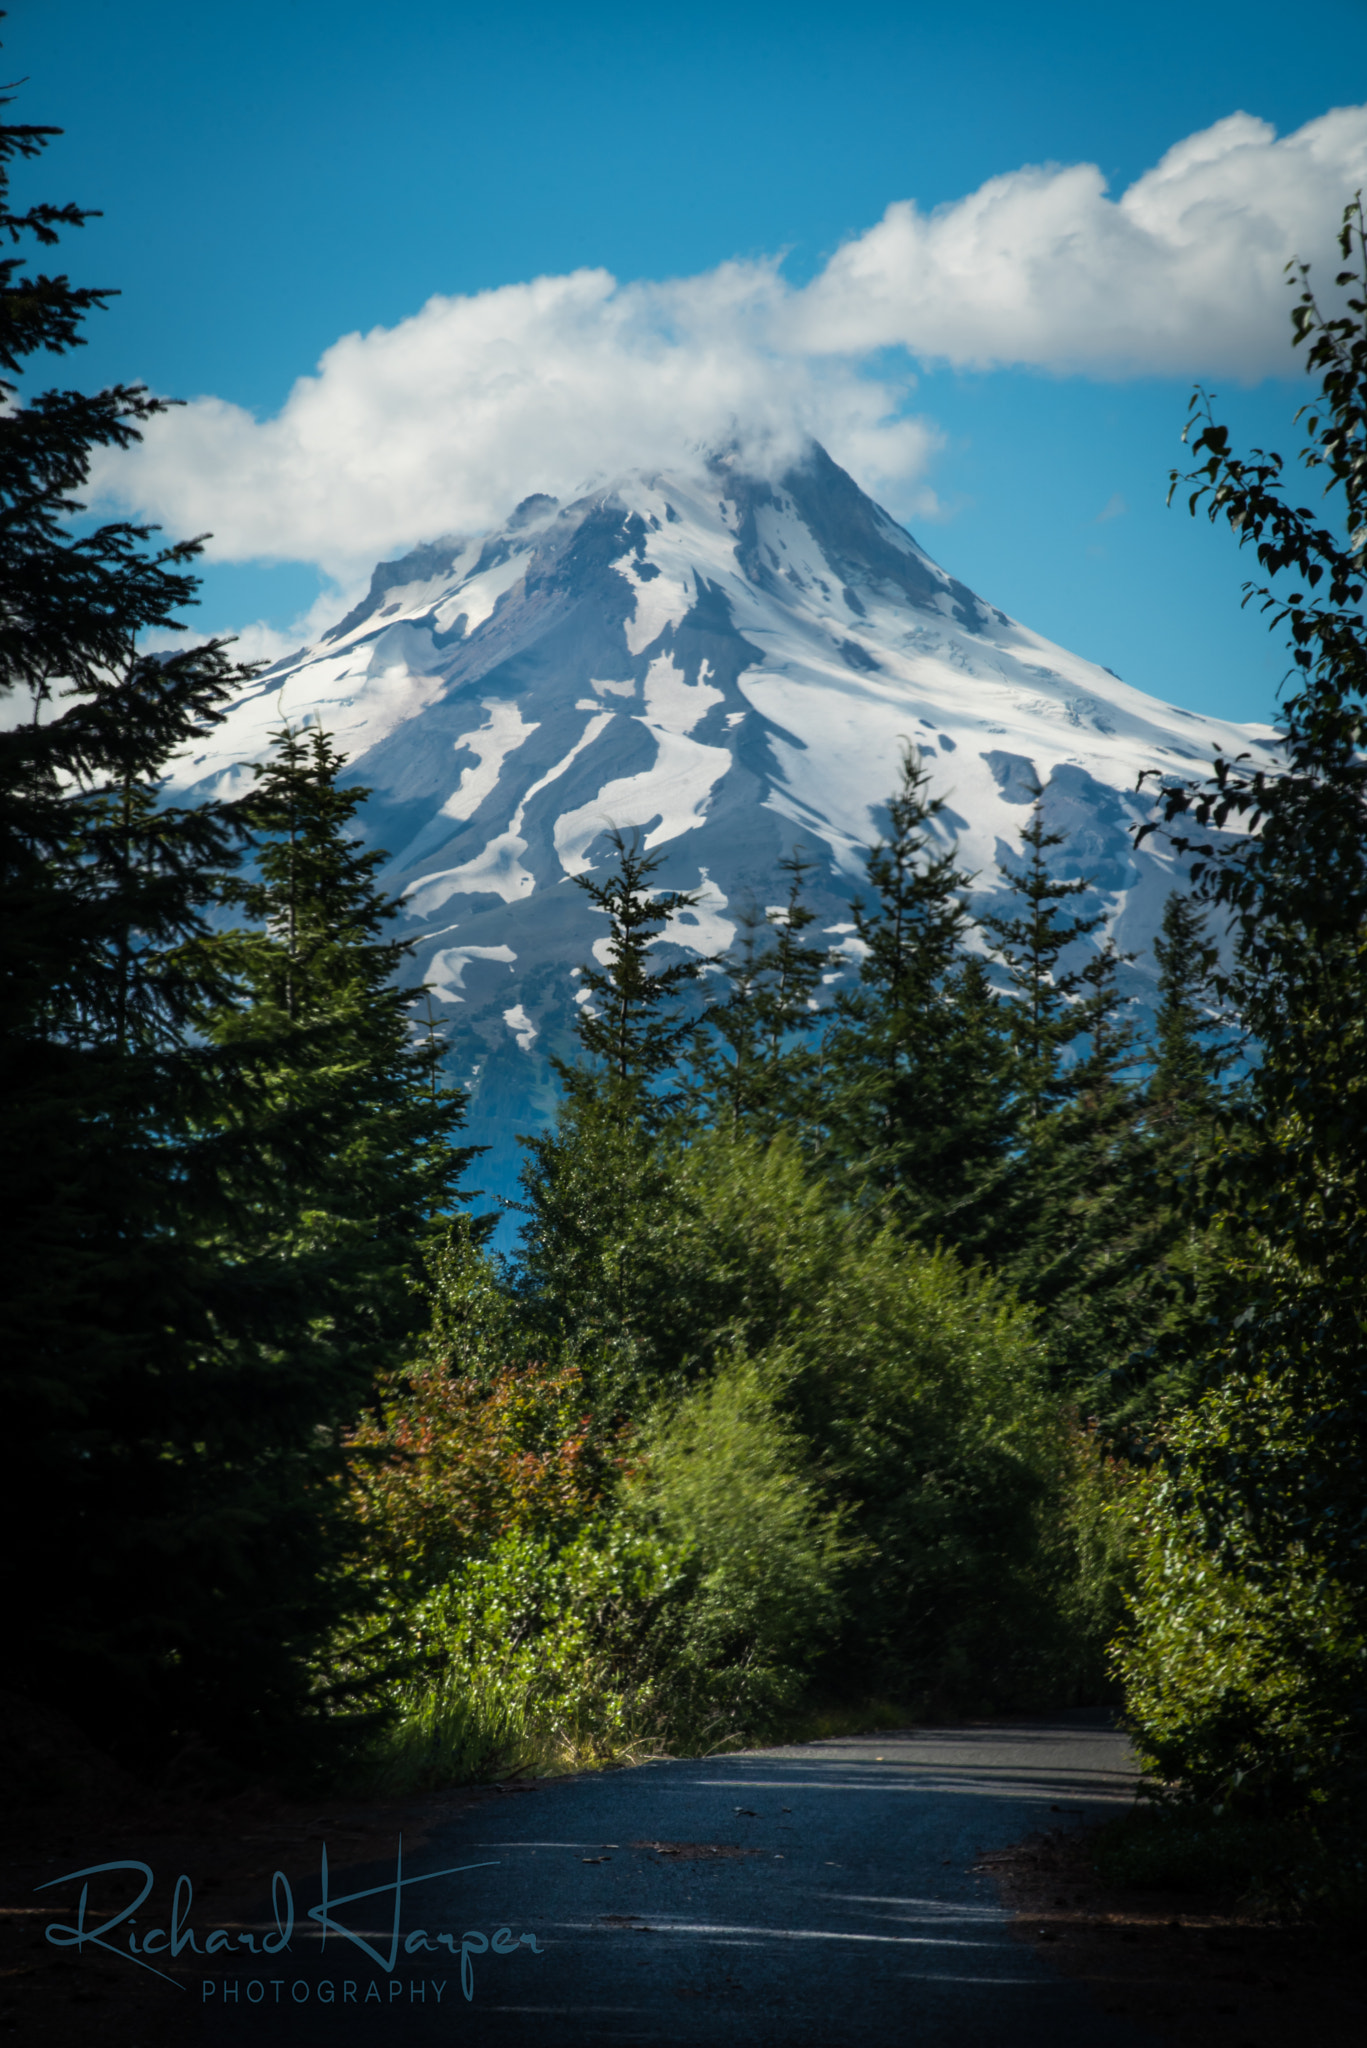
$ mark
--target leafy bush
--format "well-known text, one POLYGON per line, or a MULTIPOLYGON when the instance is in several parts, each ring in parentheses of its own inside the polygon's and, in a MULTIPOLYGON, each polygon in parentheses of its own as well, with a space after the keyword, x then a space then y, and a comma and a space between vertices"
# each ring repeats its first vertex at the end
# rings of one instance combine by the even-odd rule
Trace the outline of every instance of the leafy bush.
POLYGON ((750 1337, 758 1364, 782 1388, 781 1405, 821 1476, 824 1504, 845 1509, 845 1532, 858 1551, 846 1575, 840 1664, 860 1684, 935 1699, 946 1708, 1026 1703, 1054 1696, 1076 1660, 1061 1599, 1075 1564, 1057 1538, 1070 1490, 1067 1422, 1047 1389, 1033 1318, 985 1273, 965 1270, 950 1254, 926 1252, 838 1205, 787 1143, 726 1145, 713 1141, 697 1147, 690 1166, 707 1237, 725 1263, 733 1329, 750 1337))
POLYGON ((591 1346, 630 1345, 638 1384, 683 1404, 738 1357, 750 1358, 813 1481, 822 1514, 839 1512, 852 1551, 844 1574, 838 1660, 852 1681, 959 1705, 1043 1701, 1099 1675, 1101 1607, 1078 1602, 1079 1532, 1067 1524, 1079 1470, 1066 1419, 1047 1387, 1034 1319, 982 1271, 967 1271, 949 1254, 927 1252, 836 1199, 793 1142, 714 1133, 654 1146, 652 1201, 624 1209, 607 1193, 601 1213, 590 1198, 596 1160, 607 1140, 595 1123, 592 1146, 574 1149, 575 1123, 563 1132, 559 1187, 574 1186, 581 1233, 575 1267, 540 1265, 541 1313, 552 1303, 591 1379, 591 1346), (575 1276, 609 1269, 630 1279, 630 1318, 616 1323, 608 1295, 575 1276), (590 1243, 600 1212, 604 1241, 601 1259, 590 1243))
POLYGON ((1110 1649, 1128 1613, 1126 1598, 1133 1581, 1136 1503, 1141 1473, 1107 1446, 1095 1422, 1082 1426, 1074 1415, 1066 1413, 1063 1484, 1057 1521, 1045 1537, 1057 1590, 1058 1642, 1056 1697, 1081 1705, 1119 1696, 1120 1687, 1111 1665, 1110 1649))
POLYGON ((365 1418, 352 1433, 353 1498, 369 1558, 393 1577, 411 1577, 420 1588, 437 1581, 511 1528, 562 1536, 583 1524, 598 1507, 611 1474, 617 1441, 594 1430, 592 1415, 585 1412, 583 1377, 575 1367, 498 1367, 485 1378, 454 1377, 442 1362, 424 1361, 393 1380, 381 1418, 365 1418))
POLYGON ((606 1501, 587 1477, 577 1373, 503 1369, 481 1386, 429 1367, 408 1377, 402 1407, 385 1430, 357 1431, 358 1440, 386 1451, 386 1461, 359 1472, 357 1494, 366 1522, 372 1611, 365 1626, 335 1646, 339 1661, 388 1673, 389 1726, 373 1767, 381 1784, 408 1788, 522 1768, 546 1769, 615 1760, 643 1747, 695 1748, 773 1730, 798 1698, 807 1666, 839 1622, 836 1581, 843 1553, 833 1516, 819 1512, 797 1438, 778 1418, 753 1366, 740 1359, 671 1412, 662 1410, 635 1446, 626 1484, 606 1501))
POLYGON ((1152 1770, 1192 1798, 1253 1811, 1287 1810, 1352 1790, 1360 1781, 1367 1652, 1361 1597, 1323 1555, 1293 1534, 1271 1553, 1247 1503, 1249 1464, 1260 1460, 1264 1482, 1275 1486, 1280 1459, 1294 1464, 1303 1421, 1267 1381, 1234 1375, 1172 1425, 1169 1462, 1145 1484, 1136 1548, 1136 1584, 1116 1661, 1141 1752, 1152 1770))
POLYGON ((513 1527, 412 1606, 402 1618, 415 1651, 414 1668, 391 1688, 393 1721, 377 1748, 371 1771, 381 1789, 407 1791, 526 1770, 541 1772, 618 1761, 647 1745, 655 1719, 650 1691, 631 1679, 624 1650, 673 1583, 672 1561, 662 1544, 618 1524, 595 1524, 561 1547, 513 1527))
POLYGON ((624 1512, 655 1533, 678 1564, 678 1582, 642 1640, 639 1653, 652 1671, 660 1732, 675 1746, 763 1732, 794 1707, 811 1664, 840 1627, 840 1577, 849 1557, 838 1512, 824 1511, 803 1443, 779 1414, 762 1373, 740 1354, 658 1420, 643 1441, 641 1463, 625 1489, 624 1512))
MULTIPOLYGON (((611 1297, 594 1284, 520 1302, 469 1242, 454 1241, 437 1270, 435 1322, 422 1359, 392 1384, 382 1413, 354 1433, 355 1491, 373 1592, 373 1622, 345 1653, 364 1662, 401 1655, 388 1692, 395 1721, 381 1774, 396 1784, 633 1754, 644 1744, 689 1750, 790 1729, 814 1685, 864 1697, 879 1691, 949 1709, 1095 1697, 1116 1605, 1118 1471, 1047 1390, 1033 1319, 989 1278, 842 1207, 789 1142, 708 1137, 684 1145, 656 1140, 651 1213, 611 1212, 620 1238, 602 1263, 581 1243, 577 1272, 633 1276, 631 1321, 614 1324, 611 1297), (567 1330, 556 1364, 526 1363, 529 1342, 547 1343, 556 1318, 567 1330)), ((587 1232, 602 1129, 562 1169, 587 1232)))

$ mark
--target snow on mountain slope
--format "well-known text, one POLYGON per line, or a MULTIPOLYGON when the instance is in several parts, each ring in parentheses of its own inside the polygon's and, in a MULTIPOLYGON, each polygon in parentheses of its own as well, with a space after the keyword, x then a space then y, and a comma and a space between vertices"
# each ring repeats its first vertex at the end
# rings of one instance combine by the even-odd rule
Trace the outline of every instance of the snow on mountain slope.
MULTIPOLYGON (((1089 875, 1119 946, 1146 955, 1174 876, 1166 849, 1150 840, 1137 854, 1128 830, 1151 806, 1134 788, 1143 768, 1188 778, 1221 751, 1269 759, 1270 734, 1165 706, 1018 624, 946 574, 814 444, 801 464, 770 482, 714 460, 691 475, 634 474, 569 506, 531 497, 496 535, 434 542, 376 570, 368 598, 317 644, 278 663, 246 691, 176 783, 203 793, 238 793, 280 723, 321 720, 373 793, 364 828, 391 856, 383 880, 403 900, 416 966, 452 1022, 453 1073, 472 1087, 471 1137, 495 1148, 479 1177, 510 1193, 518 1165, 513 1133, 541 1124, 555 1099, 546 1053, 571 1050, 575 975, 604 928, 572 877, 602 868, 609 829, 635 830, 666 855, 660 885, 702 891, 670 936, 702 955, 728 944, 739 906, 777 901, 779 857, 798 843, 820 864, 811 899, 832 942, 850 951, 849 907, 908 738, 930 755, 935 785, 983 898, 1001 889, 996 860, 1013 852, 1035 782, 1045 787, 1048 822, 1068 835, 1059 871, 1089 875)), ((1131 976, 1140 997, 1153 989, 1147 960, 1131 976)))

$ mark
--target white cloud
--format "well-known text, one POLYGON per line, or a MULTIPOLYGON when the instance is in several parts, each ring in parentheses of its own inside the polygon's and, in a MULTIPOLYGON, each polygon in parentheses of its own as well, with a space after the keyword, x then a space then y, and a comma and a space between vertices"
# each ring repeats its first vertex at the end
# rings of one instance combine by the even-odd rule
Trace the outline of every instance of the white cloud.
POLYGON ((1265 123, 1238 113, 1179 144, 1116 200, 1095 165, 1021 169, 927 215, 905 200, 840 250, 806 288, 790 287, 775 263, 727 264, 692 280, 619 286, 606 271, 588 270, 431 302, 395 327, 341 337, 270 420, 209 396, 152 423, 140 448, 101 459, 95 481, 103 496, 182 532, 212 529, 209 558, 310 560, 348 587, 377 559, 425 537, 489 526, 532 489, 565 497, 624 468, 669 466, 740 432, 756 462, 778 461, 813 433, 864 483, 906 515, 935 509, 925 474, 940 439, 932 423, 906 415, 916 360, 1118 376, 1143 373, 1257 376, 1289 367, 1286 260, 1297 252, 1331 274, 1334 230, 1345 199, 1367 179, 1367 107, 1333 111, 1280 141, 1265 123))
POLYGON ((1146 373, 1256 377, 1288 367, 1290 300, 1283 267, 1294 254, 1314 261, 1321 285, 1332 276, 1335 234, 1343 206, 1367 180, 1367 107, 1332 111, 1279 141, 1270 125, 1240 112, 1181 142, 1114 201, 1096 165, 1030 168, 990 180, 971 196, 924 216, 911 201, 896 202, 878 225, 841 249, 794 306, 794 346, 843 352, 901 346, 923 359, 980 367, 1023 365, 1104 376, 1146 373))

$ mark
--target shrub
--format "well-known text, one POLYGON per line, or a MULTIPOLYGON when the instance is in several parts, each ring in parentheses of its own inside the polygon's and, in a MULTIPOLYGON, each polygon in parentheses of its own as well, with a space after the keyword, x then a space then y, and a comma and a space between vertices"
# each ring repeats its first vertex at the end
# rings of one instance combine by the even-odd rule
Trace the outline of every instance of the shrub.
POLYGON ((1290 1810, 1360 1786, 1367 1648, 1360 1596, 1309 1543, 1292 1535, 1271 1556, 1245 1503, 1249 1450, 1260 1453, 1265 1480, 1273 1482, 1279 1451, 1294 1463, 1301 1420, 1265 1379, 1233 1375, 1171 1426, 1168 1461, 1145 1484, 1138 1526, 1135 1591, 1115 1660, 1141 1753, 1155 1773, 1189 1797, 1261 1812, 1290 1810))
POLYGON ((391 1690, 392 1722, 378 1746, 370 1770, 382 1790, 407 1791, 522 1771, 546 1772, 622 1760, 647 1746, 657 1718, 649 1690, 633 1679, 624 1650, 673 1583, 672 1562, 663 1545, 618 1524, 595 1524, 560 1548, 519 1528, 510 1529, 427 1593, 403 1618, 415 1652, 412 1668, 391 1690))
POLYGON ((810 1665, 838 1631, 841 1613, 839 1587, 850 1549, 841 1537, 839 1513, 823 1509, 803 1443, 779 1414, 759 1367, 739 1354, 646 1431, 641 1464, 626 1487, 624 1509, 631 1520, 655 1533, 678 1564, 678 1582, 643 1636, 638 1653, 652 1673, 659 1730, 675 1746, 761 1733, 776 1726, 798 1700, 810 1665))
POLYGON ((695 1376, 738 1350, 749 1355, 816 1479, 823 1512, 839 1510, 851 1553, 845 1574, 839 1662, 865 1685, 939 1696, 946 1706, 1041 1702, 1073 1683, 1079 1653, 1068 1603, 1078 1567, 1077 1545, 1059 1541, 1075 1474, 1067 1421, 1047 1389, 1034 1321, 993 1279, 944 1253, 929 1253, 841 1205, 808 1169, 796 1145, 712 1136, 687 1148, 675 1167, 681 1188, 670 1294, 685 1305, 677 1324, 690 1351, 675 1350, 676 1370, 695 1376))
POLYGON ((412 1577, 419 1587, 432 1584, 512 1528, 562 1537, 584 1523, 599 1507, 620 1453, 620 1439, 595 1430, 592 1415, 586 1412, 582 1375, 575 1367, 501 1366, 482 1379, 453 1376, 444 1363, 426 1360, 394 1378, 380 1418, 365 1418, 351 1434, 353 1500, 371 1562, 395 1577, 412 1577))

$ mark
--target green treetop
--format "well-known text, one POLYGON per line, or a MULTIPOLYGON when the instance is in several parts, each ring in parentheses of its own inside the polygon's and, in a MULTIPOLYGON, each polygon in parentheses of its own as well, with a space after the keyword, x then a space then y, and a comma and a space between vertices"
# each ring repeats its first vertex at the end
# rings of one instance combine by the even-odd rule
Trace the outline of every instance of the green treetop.
POLYGON ((955 847, 938 845, 935 836, 946 799, 931 796, 926 764, 914 745, 904 750, 900 784, 888 802, 890 833, 870 850, 866 863, 871 896, 854 901, 852 917, 863 952, 857 988, 839 995, 825 1051, 829 1156, 892 1206, 900 1221, 931 1243, 940 1237, 975 1256, 995 1229, 989 1215, 1001 1205, 1012 1118, 998 1005, 978 958, 966 948, 972 921, 965 900, 972 878, 959 867, 955 847))
POLYGON ((361 1401, 370 1378, 391 1362, 385 1350, 412 1329, 423 1242, 443 1224, 473 1153, 451 1142, 464 1121, 465 1094, 438 1085, 443 1046, 433 1031, 421 1036, 414 1012, 425 991, 401 985, 398 977, 412 947, 389 931, 398 905, 380 890, 375 877, 386 857, 349 830, 369 792, 339 780, 345 763, 325 731, 279 731, 251 793, 234 808, 250 835, 255 875, 226 892, 257 926, 232 936, 239 990, 215 1022, 221 1041, 254 1046, 279 1133, 307 1132, 312 1156, 307 1176, 290 1175, 287 1202, 263 1213, 262 1222, 311 1274, 313 1330, 325 1291, 361 1401))
POLYGON ((804 936, 817 917, 804 900, 804 888, 814 866, 798 847, 779 862, 788 880, 787 902, 762 914, 753 907, 738 913, 739 939, 718 963, 727 983, 727 997, 708 1008, 694 1046, 691 1098, 698 1112, 737 1134, 743 1130, 769 1137, 782 1128, 797 1136, 821 1120, 820 1064, 808 1041, 818 1019, 818 994, 830 956, 827 948, 809 945, 804 936))
POLYGON ((1063 834, 1047 829, 1043 813, 1043 794, 1037 789, 1029 820, 1019 833, 1024 853, 1021 867, 999 866, 1020 907, 1012 916, 990 916, 983 921, 993 938, 1012 993, 1011 1029, 1019 1060, 1019 1087, 1027 1124, 1037 1124, 1075 1091, 1063 1055, 1095 1015, 1095 990, 1089 1003, 1082 968, 1063 968, 1062 957, 1070 947, 1094 933, 1104 921, 1101 915, 1067 916, 1062 906, 1086 895, 1092 886, 1086 878, 1061 879, 1051 872, 1047 857, 1051 849, 1065 844, 1063 834))
POLYGON ((585 1061, 573 1067, 558 1062, 560 1077, 572 1093, 602 1085, 641 1115, 659 1115, 653 1085, 675 1069, 695 1029, 695 1020, 673 1005, 679 990, 697 979, 700 965, 689 959, 651 968, 651 950, 674 915, 697 905, 698 893, 654 890, 649 882, 663 860, 613 829, 610 839, 617 865, 601 882, 589 873, 573 879, 609 921, 604 966, 586 964, 579 972, 580 986, 590 999, 580 1004, 576 1028, 585 1061))
POLYGON ((1165 904, 1160 934, 1153 944, 1159 972, 1159 1003, 1155 1023, 1155 1061, 1148 1091, 1152 1111, 1168 1121, 1182 1121, 1208 1114, 1214 1103, 1220 1075, 1227 1062, 1226 1028, 1213 981, 1219 952, 1208 936, 1208 919, 1191 897, 1174 889, 1165 904))

